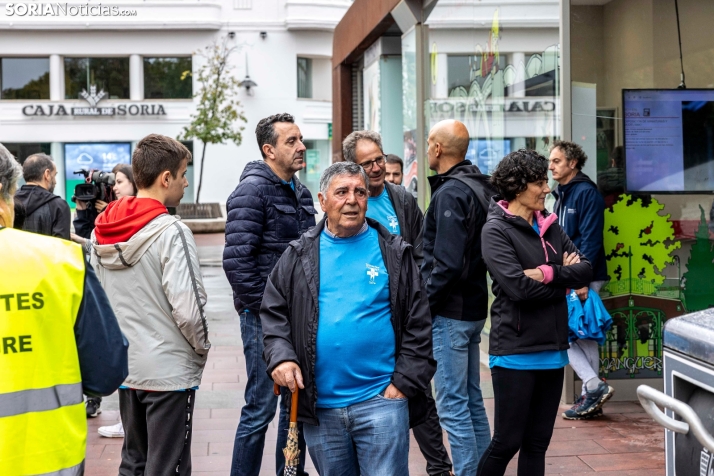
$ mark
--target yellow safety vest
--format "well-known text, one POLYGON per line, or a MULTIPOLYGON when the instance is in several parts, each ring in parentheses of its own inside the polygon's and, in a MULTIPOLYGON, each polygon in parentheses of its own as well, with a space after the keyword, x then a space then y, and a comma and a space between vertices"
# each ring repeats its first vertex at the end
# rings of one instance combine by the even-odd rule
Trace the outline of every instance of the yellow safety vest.
POLYGON ((84 290, 85 263, 81 247, 69 241, 6 228, 0 228, 0 474, 5 476, 44 475, 71 476, 83 474, 87 434, 87 428, 80 371, 74 329, 84 290))

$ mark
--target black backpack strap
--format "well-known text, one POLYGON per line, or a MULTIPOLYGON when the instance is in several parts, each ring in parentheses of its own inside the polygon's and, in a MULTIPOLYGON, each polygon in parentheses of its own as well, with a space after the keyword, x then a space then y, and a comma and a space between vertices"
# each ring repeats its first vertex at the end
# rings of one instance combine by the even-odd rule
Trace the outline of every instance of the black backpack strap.
POLYGON ((490 199, 497 194, 493 188, 488 182, 490 176, 486 175, 483 175, 483 181, 478 181, 468 177, 456 176, 452 176, 451 178, 459 181, 468 186, 473 192, 484 212, 484 216, 488 215, 490 204, 490 199))

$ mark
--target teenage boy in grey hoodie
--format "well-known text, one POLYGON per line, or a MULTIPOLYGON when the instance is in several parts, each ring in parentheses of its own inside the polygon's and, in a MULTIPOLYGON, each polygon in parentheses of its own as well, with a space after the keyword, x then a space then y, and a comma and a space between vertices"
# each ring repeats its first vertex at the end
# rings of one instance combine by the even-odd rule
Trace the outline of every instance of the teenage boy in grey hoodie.
POLYGON ((200 273, 196 246, 191 231, 176 217, 169 215, 166 207, 177 206, 188 184, 185 174, 190 153, 181 143, 169 137, 153 134, 140 141, 133 155, 132 167, 138 190, 137 197, 125 197, 110 203, 98 218, 92 237, 92 263, 115 311, 121 328, 129 343, 129 374, 119 391, 120 411, 125 433, 119 474, 123 476, 172 474, 191 475, 191 431, 195 392, 200 383, 210 345, 204 309, 206 296, 200 273))

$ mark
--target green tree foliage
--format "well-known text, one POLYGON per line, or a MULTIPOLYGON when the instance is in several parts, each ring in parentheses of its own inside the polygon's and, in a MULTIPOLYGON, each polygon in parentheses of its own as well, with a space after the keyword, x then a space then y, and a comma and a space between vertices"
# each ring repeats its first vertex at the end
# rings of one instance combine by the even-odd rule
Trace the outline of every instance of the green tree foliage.
MULTIPOLYGON (((179 140, 199 139, 203 144, 199 177, 197 189, 196 202, 200 204, 200 197, 207 144, 217 144, 232 140, 237 146, 241 144, 243 126, 237 126, 236 122, 240 121, 247 122, 239 103, 236 97, 240 88, 239 82, 232 73, 233 67, 229 62, 231 56, 238 48, 234 46, 229 46, 229 36, 224 36, 220 41, 216 41, 195 54, 205 59, 205 63, 199 68, 196 77, 199 89, 195 96, 198 100, 196 111, 191 117, 191 123, 185 127, 180 135, 179 140)), ((190 75, 186 73, 182 76, 182 80, 190 80, 190 75)))
POLYGON ((669 219, 671 215, 659 215, 664 206, 654 199, 645 200, 624 194, 605 214, 604 244, 609 274, 611 279, 608 289, 612 294, 625 294, 630 292, 649 295, 655 294, 657 287, 663 284, 665 278, 662 272, 665 266, 672 261, 672 253, 681 247, 681 243, 674 240, 674 228, 669 219))
POLYGON ((701 216, 698 230, 696 234, 696 241, 692 247, 689 260, 687 266, 687 271, 684 275, 685 281, 685 288, 684 292, 687 310, 690 312, 714 307, 714 272, 714 253, 712 243, 709 239, 709 231, 706 219, 705 210, 700 206, 701 216))

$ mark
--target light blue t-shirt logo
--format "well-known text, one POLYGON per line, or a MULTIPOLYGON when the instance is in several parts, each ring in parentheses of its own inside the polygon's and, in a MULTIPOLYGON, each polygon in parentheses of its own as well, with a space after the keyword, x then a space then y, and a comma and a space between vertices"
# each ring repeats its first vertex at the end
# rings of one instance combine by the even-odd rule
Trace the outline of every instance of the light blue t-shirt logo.
POLYGON ((368 264, 366 264, 367 270, 367 274, 370 278, 369 284, 376 284, 375 278, 379 275, 379 271, 380 267, 379 266, 375 266, 368 264))
POLYGON ((400 235, 400 228, 398 219, 393 205, 388 193, 386 186, 385 187, 380 195, 376 197, 368 197, 368 207, 366 212, 366 216, 378 221, 382 226, 386 227, 391 234, 396 235, 400 235))
POLYGON ((388 223, 388 224, 391 229, 392 234, 399 234, 399 225, 398 220, 396 216, 390 216, 392 215, 388 216, 387 215, 388 223))

